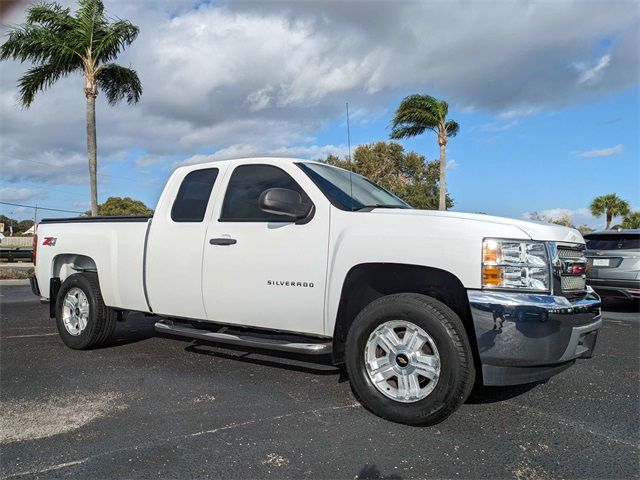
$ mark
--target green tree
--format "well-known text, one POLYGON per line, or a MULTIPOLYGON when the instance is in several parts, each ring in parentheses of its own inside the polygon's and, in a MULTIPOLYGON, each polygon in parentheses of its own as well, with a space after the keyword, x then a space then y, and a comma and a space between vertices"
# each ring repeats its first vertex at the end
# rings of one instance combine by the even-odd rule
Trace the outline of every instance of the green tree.
POLYGON ((585 224, 576 227, 580 232, 583 235, 585 235, 594 231, 594 229, 585 224))
POLYGON ((79 7, 74 15, 57 3, 37 3, 28 10, 25 24, 12 28, 5 43, 0 48, 0 60, 12 59, 22 62, 31 62, 32 66, 18 81, 20 103, 27 108, 31 105, 37 92, 46 89, 60 79, 74 72, 81 72, 84 77, 84 94, 86 98, 86 115, 87 143, 91 198, 91 215, 97 215, 97 156, 95 102, 99 90, 103 91, 109 103, 113 106, 125 98, 129 104, 137 103, 142 93, 142 85, 135 71, 113 63, 121 51, 135 40, 139 31, 138 27, 125 20, 111 21, 105 13, 102 0, 78 0, 79 7))
POLYGON ((573 224, 572 216, 568 214, 562 214, 557 217, 543 215, 538 212, 534 212, 528 215, 531 220, 555 224, 572 228, 576 228, 573 224))
POLYGON ((14 232, 16 232, 22 234, 27 231, 27 230, 33 226, 33 220, 22 220, 14 224, 14 232))
MULTIPOLYGON (((382 141, 358 146, 354 152, 353 159, 353 171, 368 178, 401 198, 414 207, 422 209, 436 209, 438 204, 438 187, 439 165, 437 161, 425 162, 425 157, 414 152, 405 153, 404 149, 399 143, 382 141)), ((334 155, 330 155, 321 161, 350 171, 351 166, 347 158, 340 158, 334 155)), ((447 207, 453 207, 452 199, 447 195, 447 207)))
POLYGON ((623 220, 622 224, 622 228, 627 229, 640 229, 640 211, 634 211, 626 214, 623 220))
POLYGON ((610 228, 612 219, 617 216, 624 216, 628 214, 630 209, 628 202, 619 197, 614 193, 598 196, 591 202, 590 207, 591 213, 596 217, 602 216, 604 214, 606 217, 606 225, 605 230, 610 228))
POLYGON ((139 215, 144 216, 148 216, 153 215, 153 210, 148 208, 142 201, 136 200, 129 197, 109 197, 106 201, 98 206, 98 215, 105 216, 139 215))
POLYGON ((439 167, 439 199, 438 208, 446 211, 446 148, 449 138, 456 136, 459 130, 459 124, 453 120, 447 120, 448 108, 448 103, 428 95, 415 94, 404 98, 398 108, 392 121, 392 128, 391 139, 397 139, 413 137, 430 130, 436 133, 440 150, 439 167))

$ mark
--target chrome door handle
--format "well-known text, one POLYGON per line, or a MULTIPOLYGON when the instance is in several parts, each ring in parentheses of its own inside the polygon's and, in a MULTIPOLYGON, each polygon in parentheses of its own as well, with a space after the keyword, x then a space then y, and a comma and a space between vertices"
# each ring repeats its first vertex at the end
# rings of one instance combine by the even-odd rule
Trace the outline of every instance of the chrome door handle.
POLYGON ((221 237, 223 238, 214 238, 209 240, 210 245, 219 245, 226 246, 233 245, 237 243, 237 240, 235 239, 230 238, 226 237, 221 237))

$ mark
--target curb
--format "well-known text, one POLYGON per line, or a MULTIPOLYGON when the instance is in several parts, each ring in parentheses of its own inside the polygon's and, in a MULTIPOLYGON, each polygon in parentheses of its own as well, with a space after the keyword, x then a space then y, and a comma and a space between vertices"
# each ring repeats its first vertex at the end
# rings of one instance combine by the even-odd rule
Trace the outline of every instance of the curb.
POLYGON ((27 279, 6 279, 4 280, 0 280, 0 286, 28 286, 29 284, 29 280, 27 279))

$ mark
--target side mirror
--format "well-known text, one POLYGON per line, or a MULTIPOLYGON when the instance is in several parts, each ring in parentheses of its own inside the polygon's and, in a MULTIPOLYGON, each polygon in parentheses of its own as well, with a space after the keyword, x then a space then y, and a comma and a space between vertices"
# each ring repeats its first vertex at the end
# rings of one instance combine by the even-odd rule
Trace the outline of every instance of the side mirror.
POLYGON ((271 188, 263 192, 259 197, 258 204, 261 211, 273 214, 280 215, 286 217, 293 221, 299 220, 305 218, 309 213, 312 205, 303 203, 302 197, 299 193, 289 189, 279 188, 271 188))

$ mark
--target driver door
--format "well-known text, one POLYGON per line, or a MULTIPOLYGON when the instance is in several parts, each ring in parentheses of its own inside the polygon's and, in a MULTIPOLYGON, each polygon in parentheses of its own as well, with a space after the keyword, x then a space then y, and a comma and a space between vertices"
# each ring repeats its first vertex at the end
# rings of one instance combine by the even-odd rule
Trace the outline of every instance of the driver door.
POLYGON ((223 201, 209 225, 205 239, 203 262, 203 298, 208 321, 320 335, 324 335, 324 307, 329 231, 329 205, 323 195, 315 190, 306 192, 300 185, 310 181, 294 164, 286 165, 287 170, 272 164, 240 164, 229 173, 223 201), (307 201, 313 202, 313 214, 297 224, 282 217, 261 211, 258 207, 258 197, 269 188, 285 188, 296 191, 307 201))

